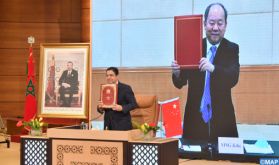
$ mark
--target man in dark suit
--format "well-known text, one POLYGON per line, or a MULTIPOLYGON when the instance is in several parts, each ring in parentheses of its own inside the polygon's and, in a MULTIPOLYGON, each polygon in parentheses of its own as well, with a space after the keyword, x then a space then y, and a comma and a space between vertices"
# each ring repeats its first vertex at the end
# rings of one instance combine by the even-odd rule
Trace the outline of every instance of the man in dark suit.
POLYGON ((126 84, 120 82, 117 77, 119 73, 118 68, 114 67, 108 67, 106 71, 106 77, 107 83, 112 84, 112 83, 117 84, 118 89, 117 104, 115 105, 111 108, 105 108, 107 109, 102 108, 103 104, 102 102, 99 102, 98 107, 97 106, 98 111, 102 113, 103 111, 105 112, 104 121, 104 129, 111 130, 130 130, 132 129, 132 125, 130 111, 136 108, 137 106, 136 100, 133 92, 130 86, 126 84))
POLYGON ((77 92, 78 88, 78 74, 77 70, 74 70, 73 67, 73 62, 69 61, 67 64, 67 70, 63 71, 63 72, 59 80, 59 84, 60 86, 59 91, 60 95, 60 99, 62 102, 61 107, 69 107, 71 106, 72 98, 74 93, 77 92), (65 96, 65 94, 69 94, 69 98, 67 99, 65 96))
POLYGON ((239 76, 239 49, 238 45, 225 39, 224 36, 227 24, 227 11, 223 5, 219 3, 215 3, 208 6, 205 12, 204 19, 204 26, 206 33, 206 37, 203 41, 203 56, 200 61, 199 69, 180 69, 180 68, 175 61, 172 65, 173 69, 173 73, 172 77, 174 85, 179 89, 188 84, 188 94, 184 117, 183 138, 190 139, 195 139, 215 141, 220 137, 238 137, 234 109, 231 96, 231 89, 237 84, 239 76))

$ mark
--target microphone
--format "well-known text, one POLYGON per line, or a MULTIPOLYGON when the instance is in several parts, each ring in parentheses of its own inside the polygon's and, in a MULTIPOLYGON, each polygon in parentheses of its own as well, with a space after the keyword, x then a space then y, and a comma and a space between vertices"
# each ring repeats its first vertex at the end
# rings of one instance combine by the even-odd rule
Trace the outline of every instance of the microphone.
MULTIPOLYGON (((94 118, 90 119, 89 122, 91 125, 92 126, 91 129, 94 130, 93 124, 91 123, 101 117, 103 115, 104 111, 97 109, 97 110, 100 114, 94 118)), ((95 130, 99 130, 100 129, 95 129, 95 130)))
POLYGON ((88 124, 84 122, 81 122, 80 127, 81 129, 86 130, 88 129, 88 124))

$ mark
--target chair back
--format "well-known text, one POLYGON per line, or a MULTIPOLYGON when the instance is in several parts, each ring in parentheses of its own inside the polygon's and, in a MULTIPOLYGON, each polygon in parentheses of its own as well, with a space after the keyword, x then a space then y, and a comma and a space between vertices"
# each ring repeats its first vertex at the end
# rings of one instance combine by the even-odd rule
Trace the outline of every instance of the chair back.
POLYGON ((147 124, 153 123, 157 125, 158 122, 159 112, 157 104, 157 97, 154 95, 135 95, 136 101, 139 107, 131 111, 131 113, 132 121, 137 123, 138 124, 149 123, 147 124))

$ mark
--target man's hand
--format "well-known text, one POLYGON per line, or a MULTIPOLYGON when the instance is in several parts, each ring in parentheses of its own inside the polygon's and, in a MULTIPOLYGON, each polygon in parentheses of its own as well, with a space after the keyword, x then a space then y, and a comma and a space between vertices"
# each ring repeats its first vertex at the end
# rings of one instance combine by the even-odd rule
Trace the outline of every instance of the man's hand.
POLYGON ((120 105, 116 104, 112 107, 113 110, 118 111, 122 111, 123 109, 124 108, 120 105))
POLYGON ((97 109, 98 108, 103 108, 103 102, 102 101, 98 101, 97 109))
POLYGON ((62 83, 62 86, 66 88, 70 88, 72 86, 70 84, 66 83, 62 83))
POLYGON ((179 77, 180 71, 180 67, 177 63, 177 61, 173 61, 171 65, 172 69, 172 73, 177 77, 179 77))
POLYGON ((102 101, 98 101, 97 110, 100 114, 103 114, 105 110, 103 109, 103 105, 102 101))
POLYGON ((201 58, 199 68, 201 71, 208 71, 212 73, 213 72, 215 68, 213 64, 206 58, 202 57, 204 58, 201 58))

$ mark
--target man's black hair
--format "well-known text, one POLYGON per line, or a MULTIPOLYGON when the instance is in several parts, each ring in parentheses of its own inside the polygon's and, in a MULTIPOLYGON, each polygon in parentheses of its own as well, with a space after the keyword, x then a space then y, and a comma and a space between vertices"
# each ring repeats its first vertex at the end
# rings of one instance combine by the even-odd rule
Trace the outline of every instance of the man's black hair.
POLYGON ((218 6, 222 7, 223 11, 224 9, 225 19, 225 23, 227 23, 227 19, 228 13, 226 9, 223 4, 219 3, 213 3, 208 6, 207 7, 204 14, 205 19, 205 23, 207 21, 208 15, 211 7, 215 5, 220 5, 218 6))
POLYGON ((116 76, 119 74, 119 71, 117 67, 110 67, 106 69, 106 72, 110 70, 114 72, 116 76))

